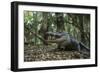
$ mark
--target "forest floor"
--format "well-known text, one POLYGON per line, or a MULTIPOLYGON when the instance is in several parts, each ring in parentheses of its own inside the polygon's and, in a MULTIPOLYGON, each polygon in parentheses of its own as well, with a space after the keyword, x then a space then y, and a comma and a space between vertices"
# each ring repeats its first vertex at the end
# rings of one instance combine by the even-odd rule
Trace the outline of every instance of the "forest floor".
POLYGON ((45 61, 58 60, 65 60, 78 59, 87 59, 91 57, 88 55, 81 54, 77 51, 68 51, 55 49, 55 46, 52 47, 48 46, 41 46, 37 47, 35 46, 31 46, 31 47, 27 45, 23 46, 25 47, 24 50, 24 60, 25 62, 38 61, 45 61), (83 55, 82 56, 82 57, 79 56, 83 55))

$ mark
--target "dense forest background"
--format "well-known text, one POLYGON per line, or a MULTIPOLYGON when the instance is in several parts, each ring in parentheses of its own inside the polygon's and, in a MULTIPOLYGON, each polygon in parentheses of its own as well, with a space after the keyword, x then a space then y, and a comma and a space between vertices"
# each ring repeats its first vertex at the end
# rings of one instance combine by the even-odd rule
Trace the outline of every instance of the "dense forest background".
POLYGON ((46 12, 39 12, 33 11, 35 12, 31 11, 24 11, 24 34, 25 42, 29 43, 33 43, 33 45, 43 44, 42 43, 44 42, 42 41, 37 37, 35 36, 30 32, 34 32, 38 34, 44 38, 46 38, 45 34, 47 31, 58 32, 67 32, 79 41, 83 42, 85 45, 89 47, 90 45, 90 15, 88 14, 83 14, 67 13, 62 13, 46 12))
POLYGON ((45 45, 45 42, 42 42, 44 41, 39 38, 39 37, 43 37, 41 38, 47 39, 48 37, 45 33, 49 31, 54 32, 67 32, 72 36, 79 41, 80 41, 86 46, 89 48, 90 48, 90 14, 83 14, 71 13, 67 13, 51 12, 46 12, 30 11, 24 11, 24 42, 26 46, 24 47, 27 47, 28 45, 28 49, 29 48, 32 46, 38 46, 42 45, 41 46, 45 45), (38 37, 35 35, 32 33, 38 34, 38 37))

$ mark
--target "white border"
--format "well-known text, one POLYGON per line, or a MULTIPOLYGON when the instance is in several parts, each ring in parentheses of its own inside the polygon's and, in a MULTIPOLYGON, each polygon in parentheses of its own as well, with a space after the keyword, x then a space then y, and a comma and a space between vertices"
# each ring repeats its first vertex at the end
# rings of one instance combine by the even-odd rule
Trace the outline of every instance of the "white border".
POLYGON ((72 8, 67 8, 57 7, 53 7, 37 6, 33 6, 19 5, 18 10, 18 22, 19 20, 18 24, 19 28, 18 26, 18 33, 19 31, 18 36, 19 34, 18 39, 19 37, 18 42, 19 40, 18 45, 19 45, 18 48, 18 68, 28 68, 43 67, 58 66, 63 66, 67 65, 65 66, 78 65, 91 64, 95 64, 95 43, 94 45, 95 39, 95 10, 93 9, 88 9, 72 8), (24 16, 23 14, 24 10, 32 11, 36 11, 51 12, 57 12, 72 13, 78 13, 91 14, 90 31, 92 32, 90 36, 91 41, 90 45, 91 43, 90 49, 91 47, 90 55, 91 53, 91 57, 90 59, 72 60, 68 60, 54 61, 50 61, 34 62, 24 62, 24 16))

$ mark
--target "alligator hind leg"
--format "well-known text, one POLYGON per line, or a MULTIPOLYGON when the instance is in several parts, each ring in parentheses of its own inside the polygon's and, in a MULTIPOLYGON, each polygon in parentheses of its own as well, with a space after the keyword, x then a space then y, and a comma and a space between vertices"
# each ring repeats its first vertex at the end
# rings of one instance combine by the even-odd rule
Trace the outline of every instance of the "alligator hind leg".
POLYGON ((80 45, 78 43, 78 50, 80 54, 80 59, 83 59, 83 55, 80 45))

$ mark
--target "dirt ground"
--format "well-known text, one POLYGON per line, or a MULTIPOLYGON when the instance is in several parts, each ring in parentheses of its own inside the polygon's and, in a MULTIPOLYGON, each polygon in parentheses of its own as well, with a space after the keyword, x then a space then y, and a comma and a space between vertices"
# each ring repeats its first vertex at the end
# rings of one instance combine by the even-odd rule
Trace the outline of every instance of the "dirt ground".
POLYGON ((24 60, 25 62, 38 61, 46 61, 59 60, 65 60, 78 59, 87 59, 91 57, 87 54, 87 52, 84 54, 81 53, 77 51, 71 51, 61 50, 55 49, 55 46, 52 47, 48 46, 38 46, 40 47, 35 46, 31 46, 31 47, 27 45, 23 46, 25 47, 24 50, 24 60))

